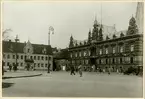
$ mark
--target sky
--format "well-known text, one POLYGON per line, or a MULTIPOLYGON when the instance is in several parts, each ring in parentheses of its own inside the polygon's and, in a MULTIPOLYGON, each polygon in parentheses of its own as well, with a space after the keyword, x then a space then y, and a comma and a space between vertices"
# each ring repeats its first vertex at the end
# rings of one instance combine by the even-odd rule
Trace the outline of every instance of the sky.
POLYGON ((81 40, 87 39, 89 30, 93 28, 94 21, 96 16, 97 21, 101 23, 101 18, 102 19, 102 23, 109 26, 113 26, 115 24, 117 31, 126 30, 127 30, 130 18, 133 16, 131 15, 135 16, 137 4, 136 2, 106 2, 102 3, 102 18, 101 17, 101 2, 32 2, 28 1, 30 2, 3 2, 2 9, 2 22, 3 30, 11 28, 9 29, 13 30, 8 32, 9 38, 14 39, 17 34, 20 41, 20 42, 24 42, 30 40, 31 43, 40 44, 48 44, 48 34, 49 28, 51 25, 54 29, 54 34, 50 34, 50 43, 52 47, 65 48, 69 46, 69 40, 71 35, 72 35, 74 39, 81 40))

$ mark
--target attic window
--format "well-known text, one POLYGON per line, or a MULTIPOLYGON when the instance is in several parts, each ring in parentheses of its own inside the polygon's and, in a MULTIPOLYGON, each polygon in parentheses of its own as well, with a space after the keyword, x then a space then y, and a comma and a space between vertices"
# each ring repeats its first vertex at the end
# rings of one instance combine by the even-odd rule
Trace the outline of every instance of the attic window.
POLYGON ((29 54, 30 50, 29 48, 27 52, 28 52, 29 54))
POLYGON ((46 50, 45 47, 42 51, 43 54, 46 54, 46 50))

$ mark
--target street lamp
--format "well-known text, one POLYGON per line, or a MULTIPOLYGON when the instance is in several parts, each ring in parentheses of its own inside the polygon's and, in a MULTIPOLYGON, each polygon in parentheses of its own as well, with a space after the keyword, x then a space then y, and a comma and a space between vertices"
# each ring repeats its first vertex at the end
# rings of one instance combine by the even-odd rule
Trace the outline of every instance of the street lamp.
POLYGON ((18 70, 17 69, 18 64, 17 61, 17 42, 19 41, 18 36, 19 35, 16 35, 15 42, 15 50, 16 58, 16 62, 14 67, 14 71, 18 70))
MULTIPOLYGON (((54 29, 51 25, 49 28, 48 37, 48 48, 49 50, 50 40, 50 35, 51 33, 54 34, 54 29)), ((50 69, 49 58, 49 52, 48 55, 48 71, 46 72, 50 73, 50 69)))

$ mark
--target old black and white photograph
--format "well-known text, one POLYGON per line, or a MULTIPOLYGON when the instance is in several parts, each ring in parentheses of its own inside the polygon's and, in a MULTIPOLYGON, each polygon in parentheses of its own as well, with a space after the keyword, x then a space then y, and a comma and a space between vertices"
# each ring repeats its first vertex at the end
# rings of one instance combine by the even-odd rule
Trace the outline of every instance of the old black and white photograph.
POLYGON ((3 1, 1 4, 1 15, 2 35, 1 45, 2 49, 1 54, 2 76, 2 97, 68 97, 76 98, 79 97, 89 98, 143 98, 143 40, 144 8, 144 2, 126 2, 121 1, 117 2, 97 1, 10 1, 3 1))

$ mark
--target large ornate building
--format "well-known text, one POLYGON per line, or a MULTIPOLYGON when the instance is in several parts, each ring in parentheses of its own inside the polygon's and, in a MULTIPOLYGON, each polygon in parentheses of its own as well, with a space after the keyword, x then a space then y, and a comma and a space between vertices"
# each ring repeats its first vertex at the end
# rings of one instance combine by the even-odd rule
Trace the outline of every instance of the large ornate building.
MULTIPOLYGON (((133 15, 129 21, 129 23, 128 30, 124 31, 117 32, 114 25, 111 27, 100 24, 96 19, 94 22, 93 29, 89 31, 87 40, 81 41, 75 40, 71 35, 70 40, 69 48, 70 56, 70 60, 69 58, 70 64, 77 66, 81 64, 84 66, 84 69, 90 68, 90 67, 94 66, 94 69, 100 68, 108 70, 107 69, 108 67, 112 68, 112 69, 114 72, 121 68, 126 69, 130 67, 130 66, 137 67, 141 67, 142 69, 143 63, 143 29, 143 23, 142 25, 143 19, 143 12, 137 12, 138 15, 134 19, 133 15)), ((143 11, 143 4, 138 2, 137 11, 143 11)))
POLYGON ((25 68, 28 64, 30 67, 31 68, 37 70, 47 70, 48 64, 48 60, 49 62, 51 71, 53 67, 53 61, 52 50, 51 46, 39 44, 31 44, 31 42, 29 41, 26 43, 15 42, 9 41, 3 41, 3 56, 4 68, 8 68, 10 64, 11 65, 14 66, 16 63, 17 60, 18 69, 25 69, 25 68), (17 59, 16 57, 17 55, 17 59))

